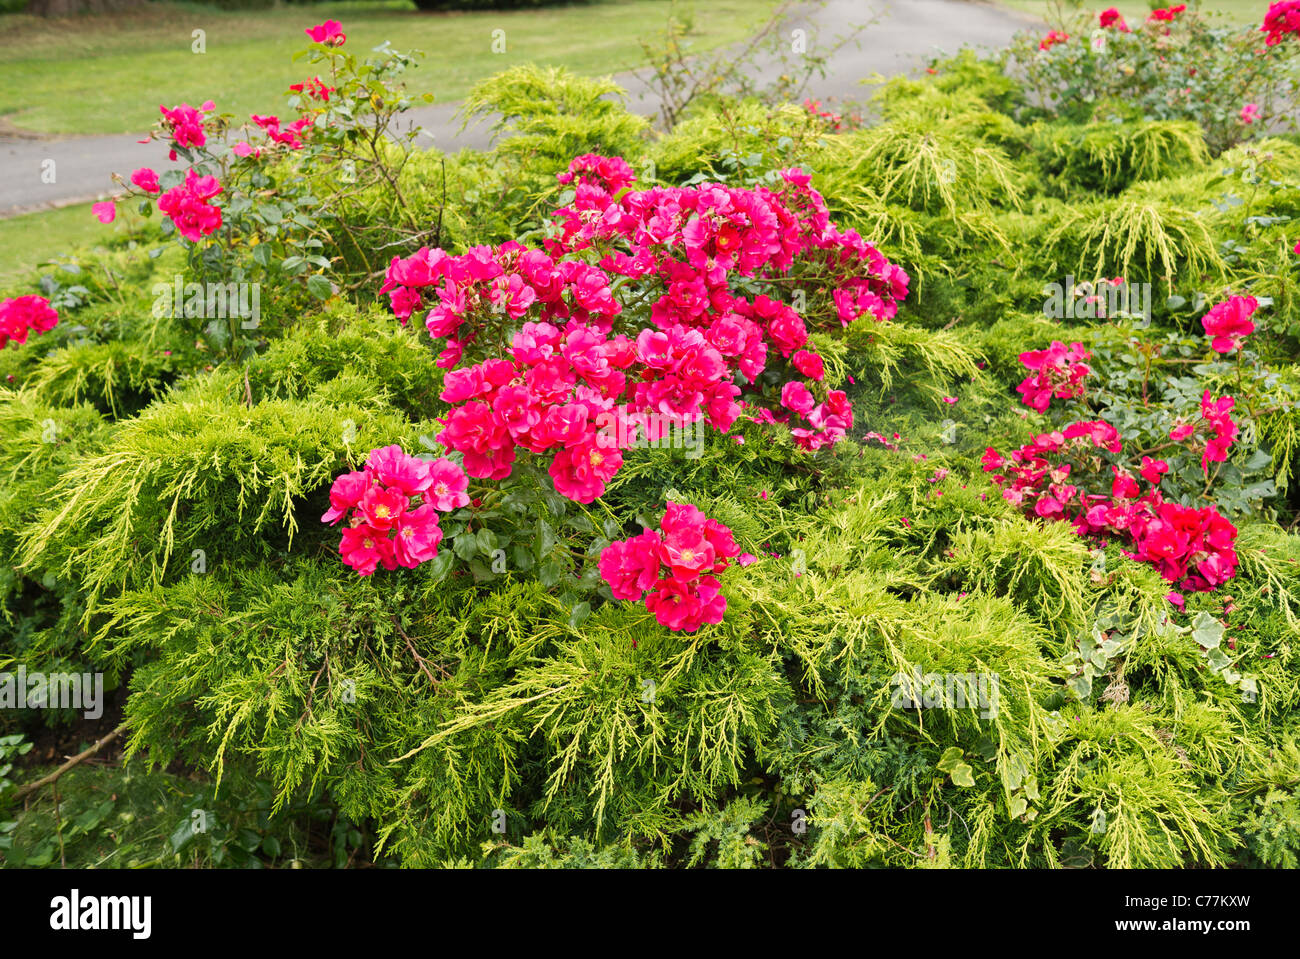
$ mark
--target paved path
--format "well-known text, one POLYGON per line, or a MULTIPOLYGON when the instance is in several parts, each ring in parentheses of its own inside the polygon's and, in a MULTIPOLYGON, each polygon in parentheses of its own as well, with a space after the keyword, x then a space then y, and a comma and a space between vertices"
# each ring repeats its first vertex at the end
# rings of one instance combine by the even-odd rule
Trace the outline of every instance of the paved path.
MULTIPOLYGON (((788 24, 788 29, 815 24, 819 42, 829 44, 852 26, 876 15, 876 21, 856 42, 848 44, 831 57, 825 78, 815 79, 807 92, 815 98, 862 99, 864 91, 860 80, 874 73, 891 74, 910 71, 937 52, 955 53, 962 45, 992 48, 1004 45, 1014 32, 1036 23, 1033 18, 974 0, 833 0, 788 24)), ((0 217, 37 209, 98 199, 112 189, 111 172, 127 175, 137 167, 150 166, 161 171, 170 165, 164 143, 139 144, 144 134, 48 138, 30 138, 0 135, 0 217), (54 183, 46 183, 49 162, 54 161, 54 183)), ((447 150, 487 147, 491 134, 484 123, 460 131, 457 102, 414 109, 404 116, 426 129, 425 144, 447 150)), ((657 114, 660 102, 637 76, 625 73, 617 78, 629 91, 629 108, 644 115, 657 114)), ((759 63, 759 74, 776 75, 779 63, 759 63)))

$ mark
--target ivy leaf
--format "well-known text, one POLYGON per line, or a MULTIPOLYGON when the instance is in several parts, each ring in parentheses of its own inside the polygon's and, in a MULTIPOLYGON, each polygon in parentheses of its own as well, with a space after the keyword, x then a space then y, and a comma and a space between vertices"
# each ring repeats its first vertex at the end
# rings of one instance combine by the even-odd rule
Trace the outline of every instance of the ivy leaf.
POLYGON ((1032 801, 1036 801, 1041 797, 1037 785, 1036 776, 1031 774, 1026 777, 1023 790, 1025 796, 1032 801))
POLYGON ((944 772, 951 772, 953 768, 960 763, 963 757, 964 753, 961 748, 954 746, 945 750, 937 764, 937 769, 944 772))
POLYGON ((973 771, 970 765, 962 761, 963 751, 960 747, 950 747, 943 753, 936 767, 941 771, 948 772, 952 780, 956 785, 964 787, 974 787, 973 771))
POLYGON ((1224 631, 1222 623, 1204 612, 1200 612, 1192 625, 1192 636, 1199 645, 1206 649, 1216 649, 1220 644, 1224 631))

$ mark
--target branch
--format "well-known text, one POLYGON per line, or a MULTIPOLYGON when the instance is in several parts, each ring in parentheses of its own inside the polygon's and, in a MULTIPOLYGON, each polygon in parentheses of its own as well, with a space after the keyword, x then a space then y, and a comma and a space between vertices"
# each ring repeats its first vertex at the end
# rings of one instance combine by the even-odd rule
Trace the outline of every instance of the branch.
POLYGON ((55 782, 66 772, 83 761, 95 755, 106 745, 126 730, 128 724, 124 722, 84 751, 68 760, 52 773, 35 782, 22 786, 14 792, 12 797, 14 801, 22 800, 44 787, 55 782))

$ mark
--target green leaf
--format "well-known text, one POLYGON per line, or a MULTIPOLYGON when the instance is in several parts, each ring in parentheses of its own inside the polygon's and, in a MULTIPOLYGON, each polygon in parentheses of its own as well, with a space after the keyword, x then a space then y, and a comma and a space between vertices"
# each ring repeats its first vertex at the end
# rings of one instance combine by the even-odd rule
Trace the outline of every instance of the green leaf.
POLYGON ((589 602, 584 601, 578 603, 572 608, 569 620, 570 626, 575 628, 587 619, 592 611, 589 602))
POLYGON ((1214 649, 1219 646, 1224 632, 1224 627, 1218 620, 1204 612, 1200 612, 1192 625, 1192 636, 1199 645, 1206 649, 1214 649))
POLYGON ((466 532, 456 537, 453 543, 453 550, 456 556, 467 561, 475 556, 478 550, 478 541, 475 534, 466 532))
POLYGON ((960 763, 951 771, 951 778, 954 784, 967 788, 975 786, 972 767, 965 763, 960 763))
POLYGON ((313 274, 307 278, 307 288, 310 293, 318 299, 323 300, 327 299, 331 296, 333 291, 332 286, 328 278, 320 274, 313 274))
POLYGON ((170 835, 170 842, 174 851, 179 852, 195 835, 192 828, 191 822, 187 819, 170 835))
POLYGON ((964 753, 961 748, 954 746, 945 750, 936 767, 941 771, 950 773, 961 763, 964 753))
POLYGON ((441 581, 449 572, 453 564, 455 553, 449 550, 441 550, 434 559, 427 564, 427 566, 435 582, 441 581))
POLYGON ((558 583, 563 573, 563 567, 560 561, 554 556, 549 556, 539 565, 538 578, 542 585, 548 588, 552 587, 558 583))
POLYGON ((576 513, 567 520, 567 524, 572 528, 580 532, 587 533, 595 532, 595 526, 585 514, 580 513, 576 513))
POLYGON ((557 540, 552 527, 544 520, 539 519, 535 541, 536 552, 538 559, 544 559, 555 547, 557 540))

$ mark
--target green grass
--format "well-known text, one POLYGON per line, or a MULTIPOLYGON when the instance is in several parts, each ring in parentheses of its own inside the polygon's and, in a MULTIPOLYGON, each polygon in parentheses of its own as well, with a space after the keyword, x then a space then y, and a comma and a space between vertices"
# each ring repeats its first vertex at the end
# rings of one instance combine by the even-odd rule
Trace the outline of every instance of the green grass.
MULTIPOLYGON (((1198 7, 1204 12, 1220 12, 1229 23, 1238 24, 1261 23, 1268 6, 1268 0, 1183 0, 1192 8, 1198 7)), ((1120 10, 1131 26, 1144 20, 1152 9, 1173 6, 1177 0, 1152 2, 1148 0, 1089 0, 1081 5, 1082 9, 1098 12, 1113 6, 1120 10)), ((1071 13, 1074 5, 1067 1, 1059 4, 1055 0, 996 0, 1005 6, 1040 16, 1046 19, 1052 19, 1058 6, 1071 13)))
MULTIPOLYGON (((658 36, 672 7, 664 0, 611 0, 532 10, 439 14, 417 12, 407 0, 388 0, 380 3, 329 3, 256 11, 227 11, 187 4, 153 3, 139 12, 52 22, 21 14, 0 14, 0 117, 19 128, 46 133, 119 133, 145 131, 158 119, 158 105, 215 100, 219 110, 241 115, 282 110, 287 86, 304 78, 305 66, 291 62, 291 53, 307 45, 304 28, 330 18, 342 22, 350 51, 364 52, 389 39, 397 49, 420 49, 427 55, 408 84, 415 93, 432 92, 441 102, 462 99, 475 82, 523 61, 566 66, 578 73, 598 76, 641 66, 641 40, 658 36), (504 30, 508 51, 496 55, 491 50, 493 30, 504 30), (191 52, 193 30, 206 31, 206 53, 191 52)), ((694 44, 700 50, 742 40, 775 6, 774 0, 709 0, 697 10, 694 44)))
POLYGON ((34 268, 56 256, 69 253, 88 242, 107 237, 112 227, 107 227, 95 219, 88 203, 22 215, 0 220, 0 289, 26 275, 34 268))

